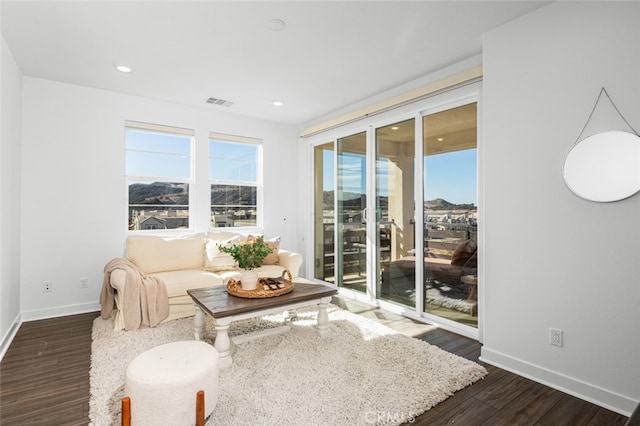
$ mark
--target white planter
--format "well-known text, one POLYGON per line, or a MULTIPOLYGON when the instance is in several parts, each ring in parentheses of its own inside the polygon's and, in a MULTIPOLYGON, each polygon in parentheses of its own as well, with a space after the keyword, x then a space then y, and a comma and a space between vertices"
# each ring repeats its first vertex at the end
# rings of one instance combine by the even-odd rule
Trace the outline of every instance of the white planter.
POLYGON ((252 270, 248 270, 244 269, 240 274, 241 288, 244 290, 256 290, 258 282, 258 277, 257 273, 252 270))

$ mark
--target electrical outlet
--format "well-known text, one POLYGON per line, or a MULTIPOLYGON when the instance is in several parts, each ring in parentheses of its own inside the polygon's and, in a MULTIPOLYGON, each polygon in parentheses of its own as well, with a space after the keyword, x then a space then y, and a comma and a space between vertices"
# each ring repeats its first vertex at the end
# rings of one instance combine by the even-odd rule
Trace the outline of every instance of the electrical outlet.
POLYGON ((559 329, 551 328, 550 329, 549 338, 549 342, 550 344, 555 346, 562 347, 563 345, 563 331, 559 329))
POLYGON ((88 288, 88 278, 86 277, 81 277, 80 280, 80 288, 88 288))
POLYGON ((51 292, 52 290, 52 283, 49 281, 47 281, 43 283, 43 292, 51 292))

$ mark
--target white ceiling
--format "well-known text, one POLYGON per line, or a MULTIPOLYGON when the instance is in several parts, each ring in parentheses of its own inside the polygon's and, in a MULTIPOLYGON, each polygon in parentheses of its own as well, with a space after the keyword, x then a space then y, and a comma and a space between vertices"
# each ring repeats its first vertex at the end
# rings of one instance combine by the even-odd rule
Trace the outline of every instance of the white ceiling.
POLYGON ((303 124, 382 92, 481 53, 482 34, 547 3, 539 1, 373 1, 295 1, 125 1, 2 1, 1 22, 3 35, 24 75, 136 95, 295 125, 303 124), (267 24, 270 19, 281 19, 287 24, 283 31, 270 31, 267 24), (231 107, 205 104, 210 96, 235 102, 231 107), (132 66, 133 74, 115 72, 114 63, 132 66), (285 106, 275 108, 271 103, 275 99, 285 100, 285 106))

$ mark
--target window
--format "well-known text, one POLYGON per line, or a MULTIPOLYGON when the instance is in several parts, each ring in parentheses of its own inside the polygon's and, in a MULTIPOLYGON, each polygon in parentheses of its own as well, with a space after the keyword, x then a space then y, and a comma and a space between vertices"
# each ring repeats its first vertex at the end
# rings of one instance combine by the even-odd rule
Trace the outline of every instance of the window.
POLYGON ((126 156, 126 176, 128 191, 128 229, 138 231, 178 229, 188 229, 190 212, 189 203, 190 188, 192 184, 192 149, 194 132, 192 130, 128 121, 125 124, 126 156))
POLYGON ((261 184, 261 142, 256 139, 212 133, 209 142, 209 175, 211 190, 211 219, 210 226, 214 228, 225 227, 253 227, 258 226, 260 216, 261 184))

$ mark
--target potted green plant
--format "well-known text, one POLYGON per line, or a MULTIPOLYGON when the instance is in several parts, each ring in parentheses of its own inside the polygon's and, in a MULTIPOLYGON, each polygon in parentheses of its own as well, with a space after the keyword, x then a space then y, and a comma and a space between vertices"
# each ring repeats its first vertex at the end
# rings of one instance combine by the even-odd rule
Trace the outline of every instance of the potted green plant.
POLYGON ((261 266, 264 259, 272 250, 265 241, 263 237, 259 237, 240 244, 234 244, 227 246, 219 246, 219 251, 230 254, 242 270, 240 279, 243 290, 253 290, 257 288, 258 275, 252 269, 261 266))

